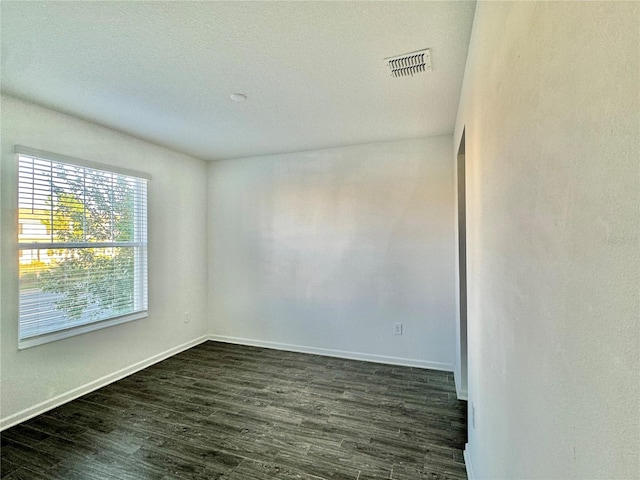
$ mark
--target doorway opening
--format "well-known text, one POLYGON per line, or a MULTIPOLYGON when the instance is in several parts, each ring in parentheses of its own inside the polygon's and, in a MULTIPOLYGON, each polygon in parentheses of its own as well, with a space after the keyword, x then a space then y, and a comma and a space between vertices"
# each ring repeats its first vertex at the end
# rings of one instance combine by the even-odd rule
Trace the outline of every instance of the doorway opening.
POLYGON ((467 374, 467 260, 466 249, 467 243, 466 238, 467 234, 466 223, 466 170, 465 147, 465 130, 463 130, 457 154, 457 202, 458 208, 457 212, 458 224, 458 274, 459 282, 458 286, 459 298, 459 319, 457 327, 458 333, 458 356, 459 384, 458 392, 459 396, 466 398, 468 389, 467 374))

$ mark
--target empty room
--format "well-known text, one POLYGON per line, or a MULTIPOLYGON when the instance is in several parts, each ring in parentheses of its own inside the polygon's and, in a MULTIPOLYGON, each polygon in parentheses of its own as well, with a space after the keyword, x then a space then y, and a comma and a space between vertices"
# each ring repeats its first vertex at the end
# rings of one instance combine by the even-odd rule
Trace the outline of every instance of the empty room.
POLYGON ((354 1, 0 1, 0 438, 2 480, 256 479, 317 480, 640 479, 640 2, 354 1))

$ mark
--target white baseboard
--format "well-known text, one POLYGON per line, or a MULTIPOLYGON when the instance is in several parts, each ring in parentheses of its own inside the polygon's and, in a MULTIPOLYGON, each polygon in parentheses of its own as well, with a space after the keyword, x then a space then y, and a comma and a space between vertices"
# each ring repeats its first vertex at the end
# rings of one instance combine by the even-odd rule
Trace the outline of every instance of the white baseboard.
POLYGON ((466 443, 468 444, 465 444, 465 448, 463 454, 468 480, 475 480, 475 476, 474 475, 468 445, 470 444, 466 443))
POLYGON ((172 348, 110 374, 64 393, 4 418, 0 419, 0 431, 13 426, 45 412, 125 377, 183 351, 193 347, 208 340, 206 335, 172 348))
POLYGON ((456 392, 458 400, 463 400, 468 401, 468 390, 460 388, 459 389, 458 385, 456 381, 456 392))
POLYGON ((454 378, 456 390, 457 399, 460 400, 468 400, 468 392, 466 388, 462 388, 461 384, 460 373, 458 369, 454 369, 454 378))
POLYGON ((380 355, 315 347, 282 343, 220 335, 210 335, 208 339, 215 341, 252 346, 303 353, 357 360, 395 365, 453 372, 453 365, 449 364, 406 358, 380 355))

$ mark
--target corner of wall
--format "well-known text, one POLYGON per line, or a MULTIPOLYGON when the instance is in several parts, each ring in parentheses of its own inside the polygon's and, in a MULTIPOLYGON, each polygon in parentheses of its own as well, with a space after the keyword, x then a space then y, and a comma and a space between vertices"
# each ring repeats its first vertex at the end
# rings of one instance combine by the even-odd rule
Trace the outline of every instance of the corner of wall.
POLYGON ((457 396, 458 400, 468 401, 468 390, 460 383, 462 383, 461 379, 461 375, 459 371, 457 363, 456 364, 454 374, 454 378, 457 396))

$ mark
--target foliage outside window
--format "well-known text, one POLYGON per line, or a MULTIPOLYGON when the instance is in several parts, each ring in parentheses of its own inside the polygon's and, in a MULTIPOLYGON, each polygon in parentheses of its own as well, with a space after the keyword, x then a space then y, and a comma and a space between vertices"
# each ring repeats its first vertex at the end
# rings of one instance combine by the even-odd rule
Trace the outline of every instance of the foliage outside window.
POLYGON ((145 316, 148 307, 147 276, 146 178, 111 171, 106 167, 89 166, 59 160, 53 155, 29 153, 30 149, 15 147, 18 152, 19 198, 19 262, 20 296, 19 338, 25 347, 55 339, 60 335, 46 339, 56 332, 65 332, 63 337, 145 316))

